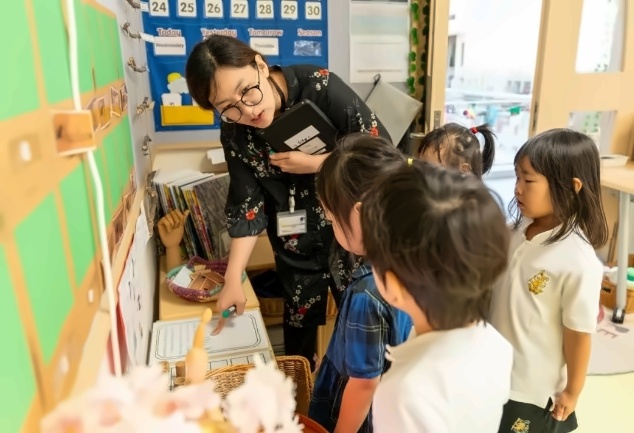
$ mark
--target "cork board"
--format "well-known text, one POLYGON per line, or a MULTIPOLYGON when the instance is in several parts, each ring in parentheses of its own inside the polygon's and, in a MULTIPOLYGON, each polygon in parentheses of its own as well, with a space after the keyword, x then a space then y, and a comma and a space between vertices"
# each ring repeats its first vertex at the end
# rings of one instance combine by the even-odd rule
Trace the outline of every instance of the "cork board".
MULTIPOLYGON (((0 193, 3 199, 0 205, 0 305, 4 306, 0 324, 13 331, 9 335, 12 354, 7 365, 0 374, 0 387, 13 397, 0 406, 0 431, 37 432, 41 416, 50 410, 73 389, 87 336, 99 307, 103 288, 94 203, 95 193, 84 156, 57 156, 53 112, 72 109, 65 5, 63 0, 26 0, 19 2, 8 2, 0 20, 0 34, 16 43, 6 46, 6 55, 18 68, 0 68, 0 79, 17 84, 0 89, 0 99, 12 101, 0 107, 0 193)), ((79 39, 78 46, 81 104, 86 108, 91 100, 104 98, 110 102, 110 88, 120 89, 123 85, 123 63, 117 43, 120 31, 113 14, 94 0, 75 0, 79 39)), ((128 116, 125 110, 121 116, 113 116, 95 133, 96 159, 105 192, 107 219, 111 219, 128 187, 132 149, 128 116)), ((119 268, 112 277, 117 281, 121 272, 119 268)))

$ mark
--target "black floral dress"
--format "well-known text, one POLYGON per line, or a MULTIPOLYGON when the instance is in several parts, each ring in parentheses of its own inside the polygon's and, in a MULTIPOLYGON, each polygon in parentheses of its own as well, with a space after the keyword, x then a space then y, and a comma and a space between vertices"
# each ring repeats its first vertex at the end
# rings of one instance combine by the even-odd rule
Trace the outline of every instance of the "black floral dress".
MULTIPOLYGON (((266 228, 275 256, 277 271, 282 282, 285 295, 285 325, 295 327, 311 327, 325 323, 327 292, 331 286, 336 301, 351 280, 352 270, 359 264, 359 260, 351 260, 337 248, 332 227, 326 219, 316 196, 314 174, 301 175, 285 173, 270 163, 269 155, 272 150, 268 143, 255 133, 255 128, 243 125, 223 123, 221 127, 221 139, 231 179, 226 209, 229 235, 234 238, 258 235, 266 228), (289 210, 289 193, 292 188, 295 192, 295 209, 307 211, 307 234, 277 237, 277 213, 289 210)), ((307 65, 298 65, 280 68, 284 75, 288 88, 287 108, 304 99, 311 100, 328 116, 341 135, 362 131, 387 137, 387 132, 376 117, 355 92, 337 76, 326 69, 307 65)))

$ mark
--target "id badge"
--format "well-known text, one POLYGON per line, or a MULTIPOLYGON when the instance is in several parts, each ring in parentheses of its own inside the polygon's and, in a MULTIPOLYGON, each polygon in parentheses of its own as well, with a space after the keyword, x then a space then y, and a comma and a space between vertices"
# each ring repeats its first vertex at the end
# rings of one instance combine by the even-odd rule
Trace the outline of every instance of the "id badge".
POLYGON ((278 236, 286 236, 298 234, 303 234, 307 233, 307 215, 306 210, 297 210, 293 212, 279 212, 277 215, 277 232, 278 236))

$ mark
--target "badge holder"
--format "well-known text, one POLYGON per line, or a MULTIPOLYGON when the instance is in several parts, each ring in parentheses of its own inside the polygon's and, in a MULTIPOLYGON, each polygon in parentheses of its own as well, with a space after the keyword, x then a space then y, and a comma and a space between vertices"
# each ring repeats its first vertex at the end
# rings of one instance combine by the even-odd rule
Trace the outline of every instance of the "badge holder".
POLYGON ((295 200, 294 198, 295 190, 294 186, 289 192, 289 212, 278 212, 277 217, 277 233, 279 237, 307 233, 307 214, 306 210, 295 210, 295 200))

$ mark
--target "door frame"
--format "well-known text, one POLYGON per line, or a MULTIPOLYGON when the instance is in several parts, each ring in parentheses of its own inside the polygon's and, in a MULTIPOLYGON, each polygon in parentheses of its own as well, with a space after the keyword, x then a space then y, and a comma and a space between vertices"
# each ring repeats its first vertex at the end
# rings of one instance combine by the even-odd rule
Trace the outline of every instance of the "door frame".
POLYGON ((610 143, 610 153, 630 154, 629 146, 634 137, 634 0, 623 0, 625 4, 622 64, 620 71, 612 72, 580 73, 576 71, 577 50, 581 24, 583 0, 543 0, 539 42, 534 82, 529 135, 533 135, 554 128, 567 127, 572 112, 616 111, 611 132, 610 143))

